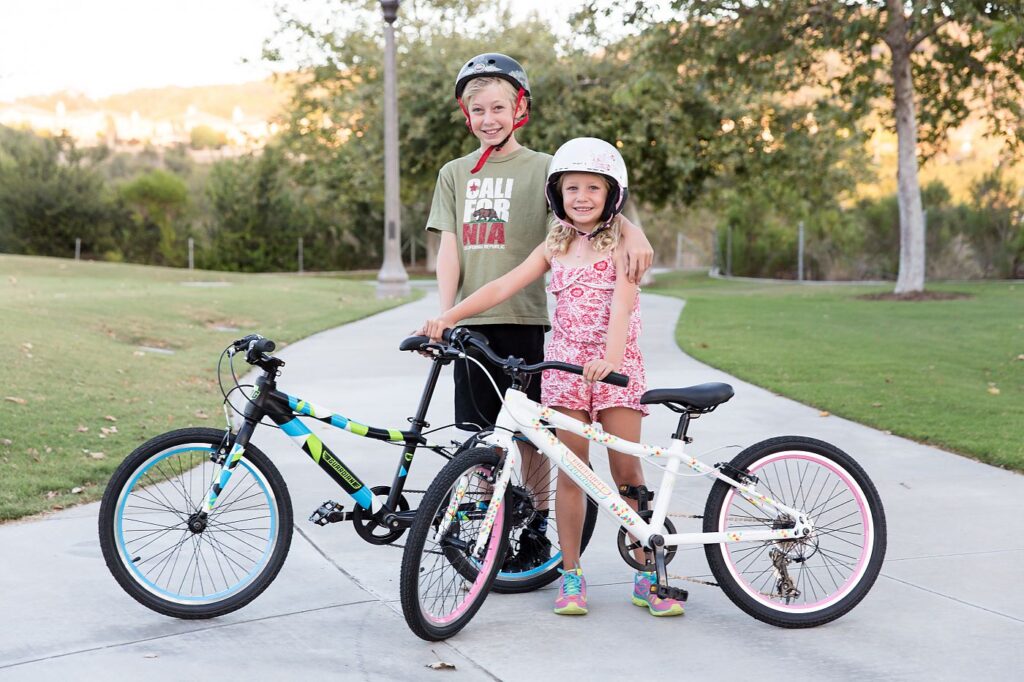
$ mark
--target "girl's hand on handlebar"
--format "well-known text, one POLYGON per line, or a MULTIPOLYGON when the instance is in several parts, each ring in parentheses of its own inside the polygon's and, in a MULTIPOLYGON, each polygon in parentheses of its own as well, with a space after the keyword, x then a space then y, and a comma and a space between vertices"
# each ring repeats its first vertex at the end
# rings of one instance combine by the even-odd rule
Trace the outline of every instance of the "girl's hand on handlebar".
POLYGON ((602 380, 612 372, 617 370, 617 366, 604 359, 597 359, 587 362, 583 367, 583 378, 589 382, 594 382, 602 380))

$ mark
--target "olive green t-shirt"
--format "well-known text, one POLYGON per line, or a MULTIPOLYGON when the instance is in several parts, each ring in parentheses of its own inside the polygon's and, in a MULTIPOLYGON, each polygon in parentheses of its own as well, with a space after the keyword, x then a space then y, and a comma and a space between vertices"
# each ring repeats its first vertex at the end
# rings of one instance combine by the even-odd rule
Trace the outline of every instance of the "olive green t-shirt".
MULTIPOLYGON (((544 190, 550 156, 523 147, 502 157, 491 156, 478 174, 469 174, 481 154, 479 150, 446 164, 439 173, 426 230, 455 233, 459 251, 460 275, 456 303, 489 282, 505 274, 523 262, 546 237, 548 213, 544 190)), ((465 324, 510 324, 549 325, 543 278, 531 284, 507 301, 475 317, 461 321, 465 324)))

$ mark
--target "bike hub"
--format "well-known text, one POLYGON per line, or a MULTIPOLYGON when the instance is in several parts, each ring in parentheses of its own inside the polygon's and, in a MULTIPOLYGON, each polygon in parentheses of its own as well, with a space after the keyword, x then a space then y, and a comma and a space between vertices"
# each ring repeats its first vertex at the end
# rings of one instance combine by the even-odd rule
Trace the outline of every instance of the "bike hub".
POLYGON ((187 521, 188 529, 194 534, 202 533, 207 528, 208 517, 206 511, 201 511, 191 515, 187 521))

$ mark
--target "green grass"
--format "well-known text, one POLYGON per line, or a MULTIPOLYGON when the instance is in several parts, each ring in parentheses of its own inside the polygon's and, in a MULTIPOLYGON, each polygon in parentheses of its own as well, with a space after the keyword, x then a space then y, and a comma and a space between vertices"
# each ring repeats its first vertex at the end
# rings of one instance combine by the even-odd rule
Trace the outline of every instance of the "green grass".
POLYGON ((276 275, 247 275, 0 255, 0 521, 99 498, 110 474, 132 449, 148 438, 169 429, 195 425, 219 426, 224 422, 216 380, 216 361, 221 350, 231 341, 255 330, 283 345, 322 330, 373 314, 402 301, 376 301, 374 289, 366 284, 329 278, 276 275), (190 282, 224 282, 227 286, 186 286, 190 282), (141 346, 172 350, 170 355, 140 350, 141 346), (236 327, 239 331, 222 331, 219 327, 236 327))
POLYGON ((928 290, 968 293, 969 299, 916 302, 859 300, 858 295, 888 290, 877 286, 830 286, 722 281, 699 275, 673 273, 660 277, 651 291, 682 297, 688 301, 676 331, 679 347, 700 360, 743 379, 822 410, 925 443, 958 452, 1001 467, 1024 471, 1024 282, 929 283, 928 290))

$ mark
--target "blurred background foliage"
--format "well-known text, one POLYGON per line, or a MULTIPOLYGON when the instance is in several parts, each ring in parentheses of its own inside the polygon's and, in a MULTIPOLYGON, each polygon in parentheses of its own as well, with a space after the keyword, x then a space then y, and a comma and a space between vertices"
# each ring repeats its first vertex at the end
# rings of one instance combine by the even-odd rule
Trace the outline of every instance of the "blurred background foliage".
MULTIPOLYGON (((796 277, 798 223, 806 226, 805 276, 812 279, 891 279, 897 274, 900 206, 895 194, 895 147, 875 71, 886 56, 878 51, 866 1, 861 5, 857 36, 827 33, 834 24, 813 24, 815 2, 738 2, 690 3, 593 3, 575 16, 569 34, 535 17, 518 22, 486 0, 421 0, 401 4, 398 32, 402 225, 406 259, 424 263, 425 222, 437 172, 444 163, 476 148, 453 97, 454 77, 468 56, 501 50, 521 61, 529 72, 535 100, 529 125, 516 134, 525 146, 551 153, 565 140, 582 135, 605 138, 620 147, 629 167, 633 200, 662 265, 727 268, 735 276, 796 277), (859 58, 843 57, 837 42, 810 47, 787 39, 789 27, 803 19, 823 38, 859 40, 859 58), (722 26, 749 9, 767 12, 778 24, 722 39, 722 26)), ((129 156, 100 146, 79 150, 71 139, 0 127, 0 252, 71 257, 77 237, 85 258, 186 266, 190 239, 194 239, 196 267, 253 272, 296 270, 296 242, 302 237, 306 270, 374 269, 381 261, 383 210, 382 21, 376 1, 333 0, 308 17, 303 2, 279 8, 280 29, 266 41, 266 60, 300 67, 280 77, 290 95, 277 116, 278 134, 260 151, 207 164, 193 161, 185 149, 151 149, 129 156)), ((950 98, 949 88, 981 83, 991 76, 993 55, 1024 55, 1024 34, 1010 16, 989 24, 979 43, 957 41, 953 22, 931 50, 952 51, 971 68, 953 75, 934 67, 920 71, 922 196, 926 213, 929 278, 1024 278, 1024 203, 1013 141, 1021 101, 994 92, 991 102, 950 98), (965 153, 949 132, 972 117, 979 104, 1009 110, 994 138, 977 137, 973 153, 965 153)), ((216 149, 225 143, 215 131, 200 126, 192 130, 192 149, 216 149)))

